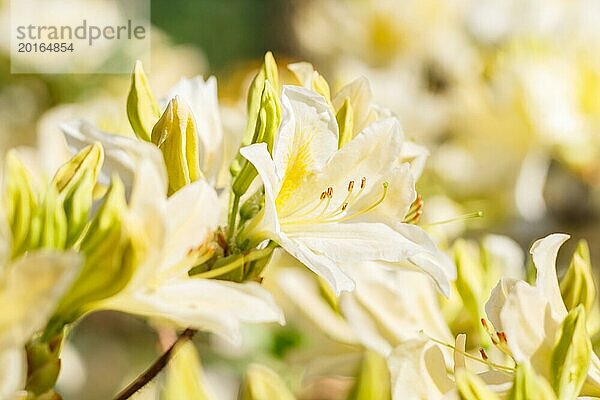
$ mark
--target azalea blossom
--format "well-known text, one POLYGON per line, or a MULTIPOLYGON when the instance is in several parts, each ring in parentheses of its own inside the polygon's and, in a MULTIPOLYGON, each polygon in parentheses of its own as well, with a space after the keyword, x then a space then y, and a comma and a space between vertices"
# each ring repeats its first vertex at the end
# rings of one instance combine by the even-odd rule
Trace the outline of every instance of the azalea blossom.
POLYGON ((170 321, 181 327, 190 327, 214 332, 234 342, 240 341, 239 327, 241 322, 283 322, 283 316, 268 292, 255 282, 238 283, 226 281, 189 277, 188 273, 197 260, 192 254, 208 240, 221 221, 222 205, 214 189, 203 179, 186 186, 167 199, 166 194, 167 186, 162 164, 157 165, 143 159, 137 166, 129 207, 127 224, 131 237, 137 265, 133 276, 125 288, 114 296, 96 304, 95 309, 112 309, 170 321))
MULTIPOLYGON (((556 333, 568 312, 562 298, 556 272, 556 258, 560 247, 571 236, 564 234, 552 234, 533 243, 530 251, 537 271, 536 281, 534 287, 521 280, 507 278, 501 279, 493 291, 486 305, 487 316, 498 332, 503 332, 507 339, 507 346, 517 363, 530 363, 541 376, 549 377, 550 371, 549 357, 555 344, 556 333)), ((600 360, 592 350, 587 379, 581 392, 581 396, 600 396, 600 360)))
POLYGON ((265 143, 254 144, 239 150, 257 169, 265 188, 265 207, 241 234, 243 238, 257 243, 271 238, 308 267, 328 281, 337 292, 354 289, 351 268, 346 268, 346 264, 367 261, 376 261, 422 269, 432 277, 442 292, 449 293, 449 281, 454 277, 454 266, 420 227, 402 222, 416 196, 410 165, 400 159, 404 139, 398 121, 392 117, 372 123, 346 145, 338 150, 338 126, 330 106, 323 97, 312 91, 301 87, 285 86, 282 94, 283 118, 271 158, 265 143))

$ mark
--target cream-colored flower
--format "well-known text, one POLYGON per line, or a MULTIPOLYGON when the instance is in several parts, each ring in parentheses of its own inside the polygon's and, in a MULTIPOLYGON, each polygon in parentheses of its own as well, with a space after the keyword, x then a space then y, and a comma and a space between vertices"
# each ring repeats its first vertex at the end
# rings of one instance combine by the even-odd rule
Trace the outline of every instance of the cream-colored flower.
POLYGON ((126 221, 132 242, 136 270, 126 287, 116 295, 97 304, 94 308, 119 310, 144 316, 168 320, 182 327, 191 327, 214 332, 234 342, 240 341, 239 327, 241 322, 283 322, 283 317, 268 292, 255 282, 239 283, 209 279, 196 278, 188 276, 189 269, 195 265, 191 253, 209 239, 221 221, 222 205, 215 191, 206 181, 200 180, 186 186, 167 199, 165 175, 161 164, 153 164, 150 160, 142 159, 136 167, 136 173, 129 205, 129 214, 126 221))
POLYGON ((266 239, 273 239, 287 251, 329 282, 337 292, 353 289, 351 265, 346 264, 368 261, 379 261, 392 267, 404 263, 421 269, 430 274, 443 293, 449 293, 449 280, 454 278, 454 267, 447 257, 437 249, 426 233, 416 226, 402 222, 416 196, 413 177, 409 163, 403 163, 400 157, 404 140, 398 121, 391 117, 371 124, 338 151, 338 127, 331 108, 324 98, 316 93, 301 87, 287 86, 283 88, 282 101, 284 115, 271 158, 264 143, 244 147, 240 151, 256 168, 265 186, 265 207, 241 234, 244 239, 258 243, 266 239))

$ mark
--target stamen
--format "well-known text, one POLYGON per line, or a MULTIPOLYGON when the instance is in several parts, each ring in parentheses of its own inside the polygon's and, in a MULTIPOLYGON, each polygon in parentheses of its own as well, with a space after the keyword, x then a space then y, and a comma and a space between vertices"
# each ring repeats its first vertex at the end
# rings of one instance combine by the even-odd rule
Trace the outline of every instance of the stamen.
POLYGON ((488 356, 484 349, 482 348, 480 348, 479 351, 483 360, 486 361, 488 360, 488 356))
POLYGON ((499 339, 502 343, 507 344, 507 338, 505 333, 503 332, 497 332, 497 335, 499 339))
MULTIPOLYGON (((497 364, 489 360, 479 358, 467 352, 457 348, 453 345, 429 336, 424 331, 420 331, 420 334, 424 336, 427 339, 433 342, 450 349, 457 353, 458 353, 465 357, 477 362, 482 363, 486 365, 490 368, 494 370, 501 371, 507 373, 514 373, 514 368, 508 366, 497 364)), ((487 358, 487 352, 486 355, 487 358)))
POLYGON ((403 221, 404 223, 415 224, 419 221, 422 214, 423 201, 421 195, 417 195, 417 197, 410 207, 408 212, 403 221))
POLYGON ((475 212, 469 213, 445 220, 435 222, 427 224, 425 225, 428 226, 432 226, 445 224, 454 222, 459 221, 463 221, 469 219, 483 217, 483 211, 480 210, 475 212))

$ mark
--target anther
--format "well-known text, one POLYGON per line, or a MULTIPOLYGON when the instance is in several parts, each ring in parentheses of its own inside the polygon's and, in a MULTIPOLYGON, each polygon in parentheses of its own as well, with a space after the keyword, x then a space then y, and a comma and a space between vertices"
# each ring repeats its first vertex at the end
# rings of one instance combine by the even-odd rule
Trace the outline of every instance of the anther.
POLYGON ((507 338, 505 333, 503 332, 497 332, 497 335, 499 339, 501 342, 506 344, 507 342, 507 338))
POLYGON ((333 189, 332 187, 328 187, 327 192, 327 196, 331 198, 333 194, 333 189))
POLYGON ((342 211, 345 211, 347 208, 349 204, 347 202, 343 204, 341 208, 342 211))
POLYGON ((348 188, 348 192, 351 192, 353 189, 354 185, 354 181, 352 179, 349 183, 348 188))
POLYGON ((483 348, 480 348, 479 351, 481 356, 483 360, 487 361, 488 360, 488 356, 483 348))
POLYGON ((364 189, 364 188, 366 184, 366 177, 362 177, 361 182, 361 187, 359 188, 363 189, 364 189))
POLYGON ((321 193, 320 200, 324 200, 327 196, 327 191, 326 193, 325 191, 321 193))

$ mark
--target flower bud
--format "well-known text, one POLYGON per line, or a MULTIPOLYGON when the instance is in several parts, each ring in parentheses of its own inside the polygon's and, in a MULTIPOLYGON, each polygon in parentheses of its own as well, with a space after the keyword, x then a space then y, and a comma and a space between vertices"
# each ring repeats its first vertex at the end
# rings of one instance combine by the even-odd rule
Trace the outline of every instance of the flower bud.
POLYGON ((585 309, 581 304, 570 311, 563 321, 557 334, 557 340, 551 354, 550 371, 550 377, 552 386, 559 399, 573 399, 577 398, 586 379, 590 360, 590 354, 592 350, 590 339, 587 332, 586 325, 585 309))
POLYGON ((245 379, 239 396, 240 400, 266 400, 270 399, 287 400, 293 400, 295 398, 286 386, 282 379, 272 370, 262 365, 254 364, 249 366, 246 372, 245 379))
POLYGON ((131 85, 127 100, 127 114, 132 128, 137 137, 146 141, 150 141, 152 129, 154 125, 160 117, 160 111, 158 105, 153 96, 148 83, 147 78, 143 70, 141 62, 137 61, 134 68, 131 79, 131 85))
POLYGON ((551 400, 556 399, 556 397, 548 382, 542 377, 537 375, 529 364, 519 364, 515 367, 514 380, 513 385, 509 394, 508 400, 551 400))
POLYGON ((499 400, 499 397, 486 387, 485 383, 480 378, 464 369, 457 370, 455 374, 456 384, 460 398, 463 400, 499 400))
POLYGON ((560 283, 561 294, 567 309, 570 310, 581 304, 583 305, 587 314, 590 314, 592 308, 596 297, 596 290, 593 279, 591 261, 588 246, 586 240, 581 240, 578 244, 577 248, 573 255, 569 268, 560 283))
POLYGON ((248 117, 246 130, 242 142, 242 147, 256 142, 255 132, 257 131, 257 126, 262 103, 263 93, 265 89, 265 82, 269 81, 278 98, 280 91, 280 85, 277 65, 271 52, 267 52, 264 58, 264 62, 261 68, 253 80, 249 89, 247 100, 247 113, 248 117))
POLYGON ((365 351, 362 363, 354 386, 348 398, 350 400, 386 399, 391 399, 391 381, 390 375, 385 358, 373 351, 365 351))
POLYGON ((104 154, 101 144, 96 144, 85 147, 68 162, 61 167, 54 176, 53 181, 54 185, 61 195, 64 210, 67 221, 67 236, 65 246, 69 247, 76 243, 83 231, 88 220, 89 213, 93 202, 93 189, 97 181, 100 170, 103 164, 104 154))
POLYGON ((151 141, 161 150, 166 165, 169 181, 169 195, 174 193, 182 187, 203 177, 200 167, 199 146, 196 125, 191 110, 180 97, 176 96, 169 103, 163 114, 152 130, 151 141))
POLYGON ((38 204, 38 200, 34 191, 32 179, 30 175, 19 158, 16 151, 12 150, 6 155, 4 198, 6 206, 6 218, 12 234, 12 245, 11 256, 14 258, 24 253, 28 247, 31 236, 31 227, 38 204))
MULTIPOLYGON (((256 129, 251 143, 266 143, 269 151, 271 153, 281 119, 281 106, 278 94, 270 81, 265 81, 264 90, 262 94, 258 120, 256 125, 256 129)), ((233 181, 232 187, 233 191, 238 197, 245 193, 257 174, 257 171, 251 163, 244 159, 242 162, 242 166, 240 171, 233 181)))
POLYGON ((97 213, 91 222, 81 242, 80 251, 85 257, 85 262, 78 276, 61 300, 44 333, 44 338, 50 338, 59 333, 64 325, 73 321, 90 308, 91 303, 110 297, 120 291, 128 282, 133 272, 134 266, 131 245, 123 226, 126 208, 124 188, 122 182, 115 177, 112 182, 104 201, 97 213))

